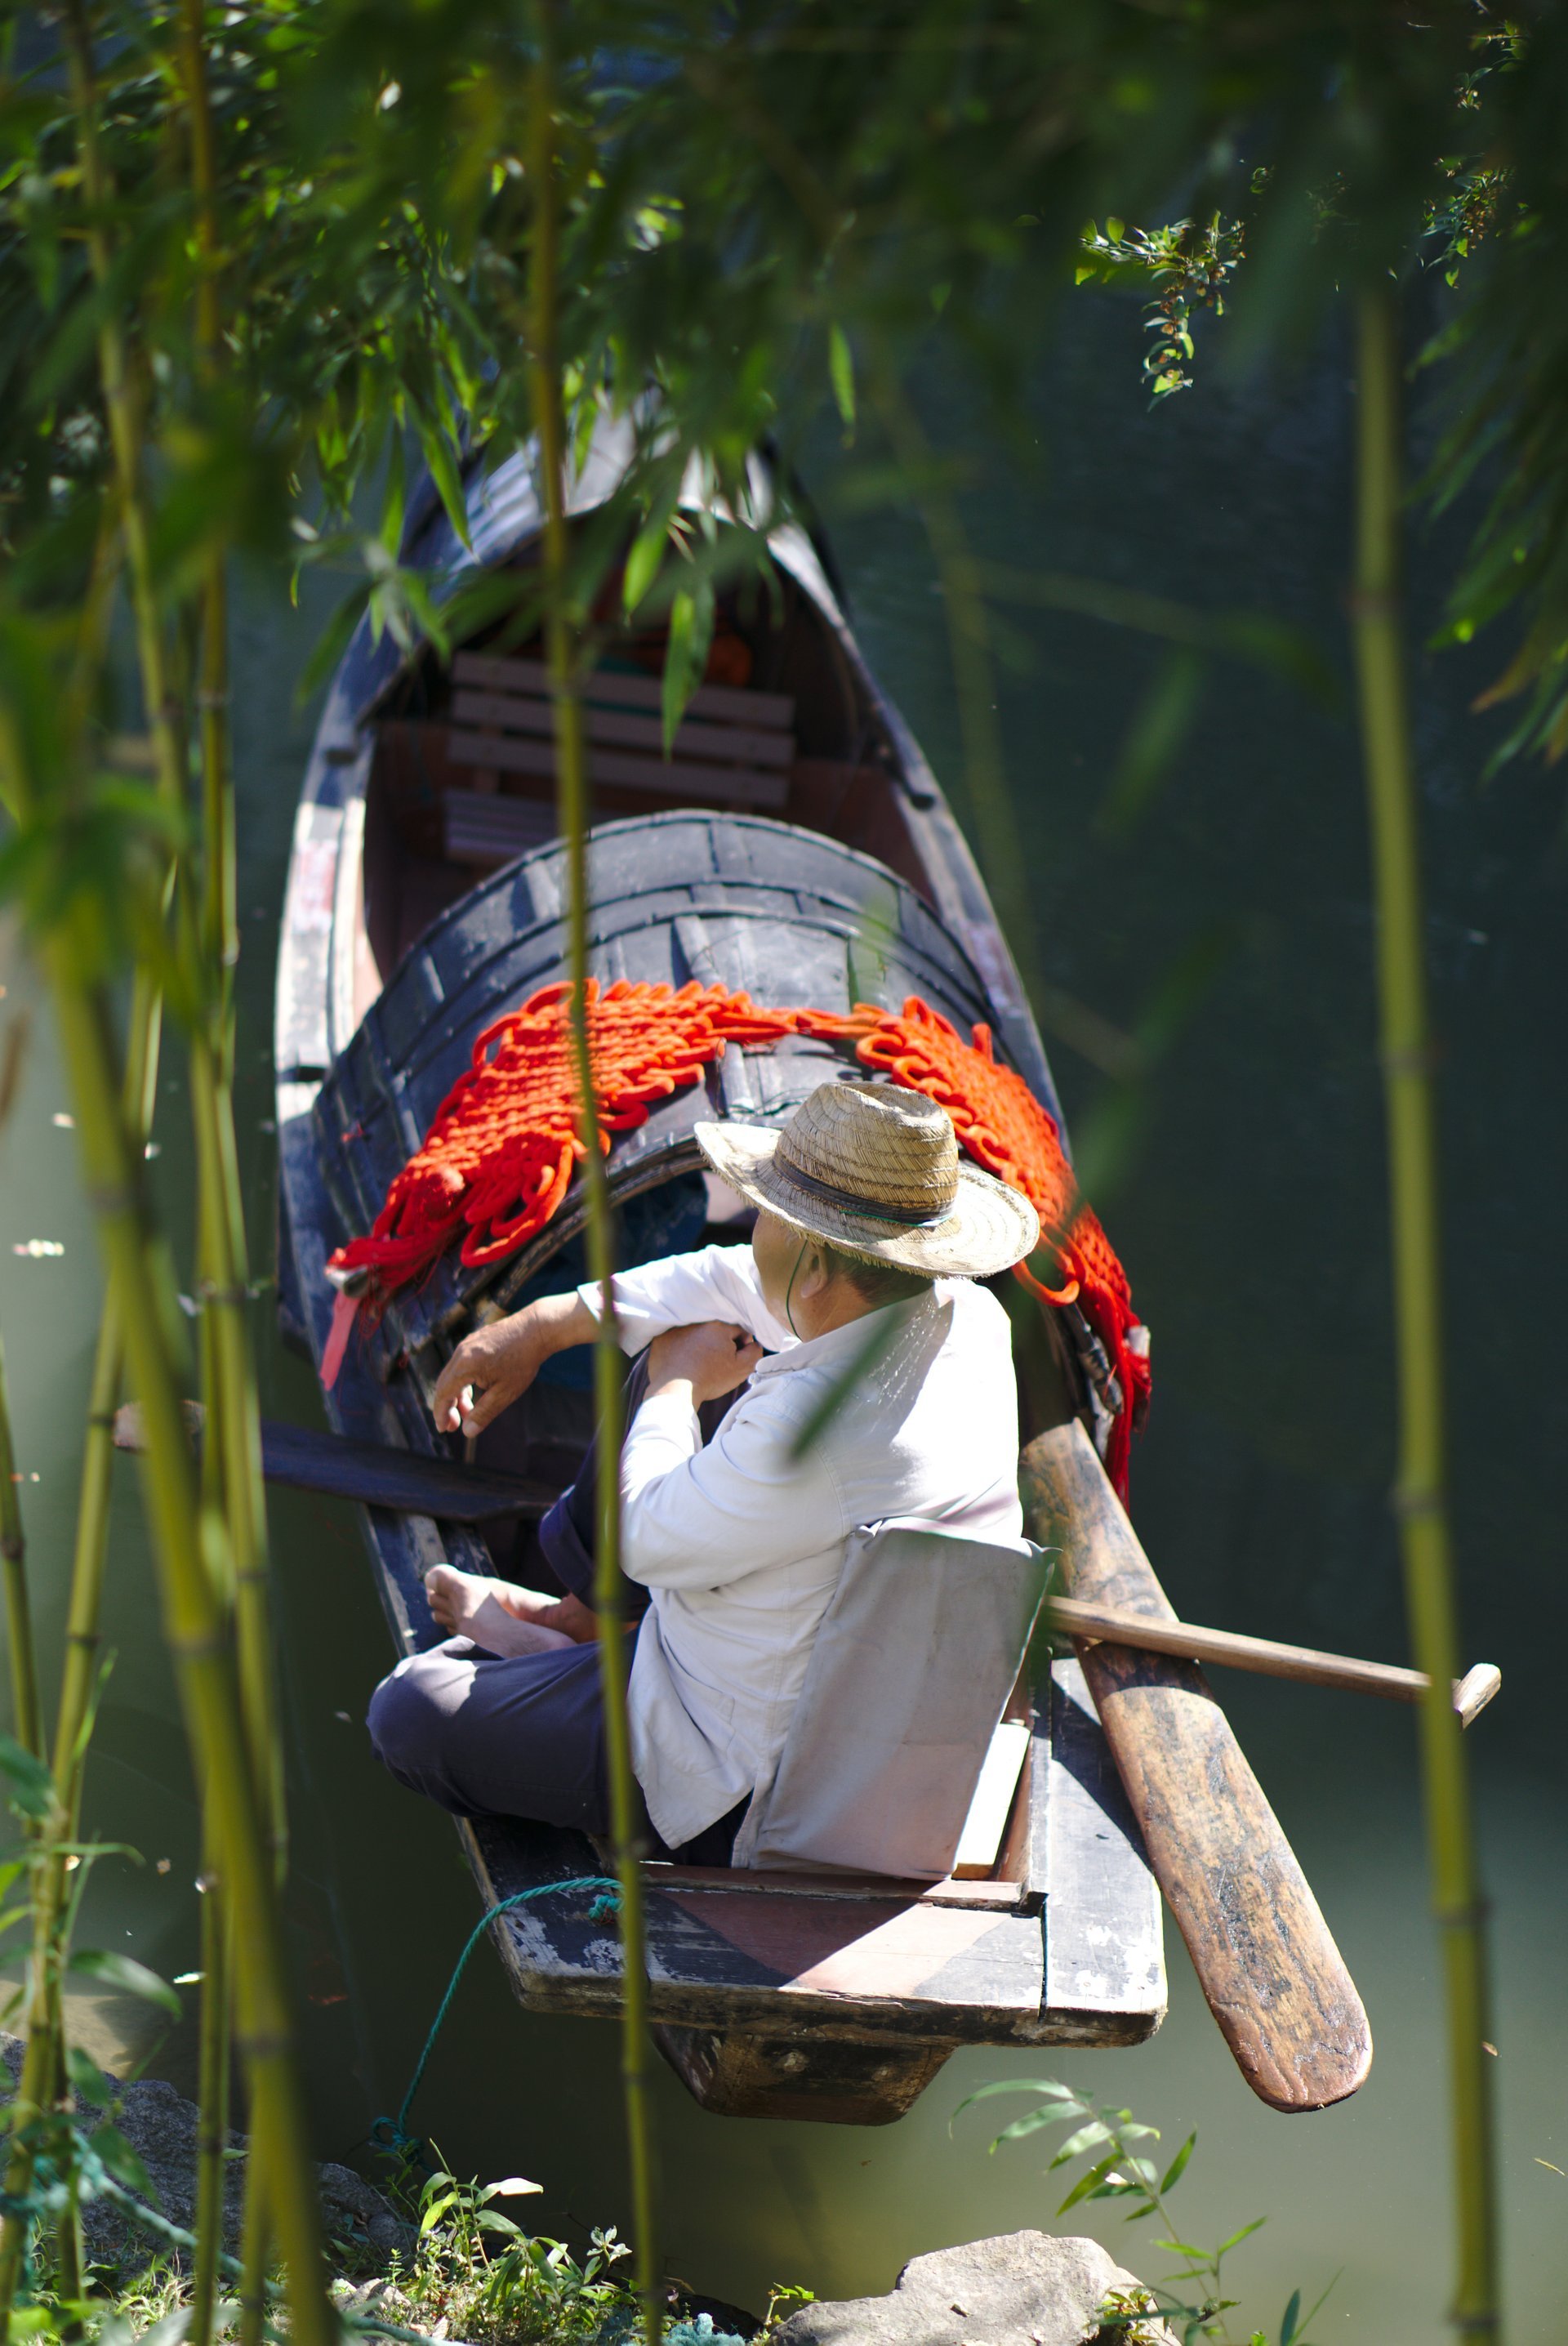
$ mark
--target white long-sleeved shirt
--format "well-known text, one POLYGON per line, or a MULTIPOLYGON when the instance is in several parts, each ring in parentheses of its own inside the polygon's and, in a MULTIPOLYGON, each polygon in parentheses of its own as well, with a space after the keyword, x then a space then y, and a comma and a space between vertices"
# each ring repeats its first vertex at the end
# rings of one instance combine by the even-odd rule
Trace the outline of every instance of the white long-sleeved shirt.
MULTIPOLYGON (((629 1708, 634 1763, 655 1829, 672 1848, 690 1840, 772 1779, 804 1678, 813 1637, 837 1584, 850 1534, 886 1518, 923 1518, 997 1545, 1020 1543, 1017 1400, 1007 1316, 992 1294, 966 1280, 943 1280, 912 1302, 887 1308, 891 1341, 803 1459, 790 1456, 792 1440, 870 1337, 877 1313, 803 1342, 773 1318, 763 1300, 749 1248, 712 1247, 617 1274, 614 1287, 620 1342, 633 1355, 668 1330, 716 1319, 746 1328, 768 1352, 706 1448, 694 1409, 669 1393, 646 1399, 628 1433, 622 1456, 622 1566, 651 1592, 630 1675, 629 1708)), ((597 1318, 600 1294, 592 1282, 577 1291, 597 1318)))

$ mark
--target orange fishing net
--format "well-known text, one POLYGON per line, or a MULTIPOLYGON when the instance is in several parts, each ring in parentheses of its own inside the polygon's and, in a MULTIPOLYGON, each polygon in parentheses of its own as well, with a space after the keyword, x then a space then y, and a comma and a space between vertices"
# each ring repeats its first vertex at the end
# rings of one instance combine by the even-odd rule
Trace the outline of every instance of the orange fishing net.
MULTIPOLYGON (((803 1008, 765 1009, 720 986, 616 984, 604 991, 590 978, 585 998, 601 1145, 646 1121, 648 1103, 691 1086, 729 1044, 767 1047, 792 1032, 853 1043, 866 1068, 935 1099, 950 1113, 960 1142, 981 1167, 1021 1190, 1036 1209, 1056 1277, 1050 1285, 1022 1263, 1015 1273, 1044 1306, 1076 1304, 1105 1349, 1123 1401, 1111 1432, 1106 1467, 1124 1493, 1133 1418, 1148 1394, 1147 1354, 1124 1270, 1096 1217, 1078 1197, 1054 1122, 1016 1074, 994 1062, 990 1028, 976 1025, 972 1043, 916 995, 897 1015, 861 1004, 846 1015, 803 1008)), ((360 1290, 355 1300, 342 1295, 322 1374, 332 1382, 358 1300, 379 1309, 395 1291, 427 1274, 460 1234, 462 1261, 474 1266, 508 1257, 547 1224, 561 1204, 583 1149, 577 1135, 566 983, 545 988, 476 1037, 472 1065, 442 1102, 421 1149, 395 1177, 371 1233, 338 1250, 328 1267, 360 1290)))

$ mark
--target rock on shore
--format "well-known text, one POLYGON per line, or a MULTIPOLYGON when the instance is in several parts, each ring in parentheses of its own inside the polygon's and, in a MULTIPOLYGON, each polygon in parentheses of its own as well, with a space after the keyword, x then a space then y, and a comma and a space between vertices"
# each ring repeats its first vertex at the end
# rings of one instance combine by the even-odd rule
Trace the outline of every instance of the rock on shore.
MULTIPOLYGON (((148 2169, 158 2212, 179 2228, 190 2230, 193 2219, 198 2109, 168 2083, 152 2079, 127 2084, 109 2079, 122 2107, 116 2122, 148 2169)), ((321 2199, 330 2254, 340 2268, 365 2274, 413 2246, 414 2233, 378 2190, 348 2168, 329 2161, 320 2168, 321 2199)), ((162 2243, 115 2204, 97 2199, 83 2210, 85 2242, 88 2257, 100 2263, 134 2268, 158 2251, 162 2243)), ((238 2254, 245 2166, 241 2157, 229 2161, 225 2207, 225 2245, 238 2254)), ((0 2047, 14 2083, 20 2073, 22 2040, 0 2032, 0 2047)), ((90 2127, 98 2116, 78 2104, 79 2114, 90 2127)), ((230 2148, 243 2153, 246 2138, 231 2133, 230 2148)))
POLYGON ((1113 2292, 1139 2293, 1142 2285, 1092 2239, 1054 2237, 1026 2230, 925 2254, 909 2262, 888 2296, 843 2301, 820 2301, 799 2308, 773 2334, 772 2346, 1176 2346, 1168 2328, 1151 2318, 1130 2328, 1103 2326, 1100 2314, 1113 2292))

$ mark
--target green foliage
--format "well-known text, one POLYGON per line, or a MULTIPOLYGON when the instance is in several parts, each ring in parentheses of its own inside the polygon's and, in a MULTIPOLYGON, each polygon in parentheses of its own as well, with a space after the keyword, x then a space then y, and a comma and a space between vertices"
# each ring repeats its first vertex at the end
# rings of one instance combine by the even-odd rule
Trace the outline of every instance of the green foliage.
POLYGON ((1107 219, 1104 230, 1092 221, 1083 236, 1083 256, 1074 271, 1074 281, 1151 288, 1145 322, 1155 339, 1142 364, 1153 402, 1191 386, 1195 347, 1191 330, 1194 309, 1207 308, 1223 316, 1225 286, 1245 256, 1244 227, 1238 221, 1225 222, 1217 211, 1206 224, 1185 219, 1155 230, 1127 230, 1119 219, 1107 219))
POLYGON ((540 2346, 629 2334, 636 2303, 616 2272, 630 2252, 612 2230, 594 2232, 587 2254, 579 2260, 559 2240, 530 2235, 495 2203, 538 2188, 517 2178, 483 2188, 440 2168, 426 2178, 410 2205, 418 2238, 411 2257, 395 2261, 388 2276, 344 2297, 359 2316, 425 2333, 440 2323, 447 2333, 487 2346, 540 2346))
MULTIPOLYGON (((1053 2080, 1005 2080, 982 2087, 959 2105, 959 2112, 996 2096, 1023 2093, 1036 2096, 1040 2106, 1012 2121, 989 2146, 993 2154, 1001 2144, 1026 2140, 1045 2129, 1065 2125, 1073 2129, 1050 2159, 1048 2173, 1084 2160, 1085 2167, 1055 2211, 1059 2218, 1082 2203, 1107 2200, 1125 2203, 1128 2223, 1157 2218, 1164 2233, 1153 2245, 1183 2259, 1179 2268, 1162 2287, 1114 2296, 1100 2314, 1105 2330, 1126 2331, 1132 2346, 1138 2346, 1141 2323, 1156 2317, 1179 2332, 1184 2346, 1200 2339, 1231 2340, 1226 2316, 1239 2301, 1224 2294, 1224 2259, 1267 2219, 1252 2219, 1214 2248, 1179 2239, 1166 2202, 1187 2169, 1197 2140, 1191 2133, 1164 2168, 1134 2145, 1156 2142, 1160 2129, 1135 2120, 1130 2111, 1094 2104, 1053 2080)), ((1304 2319, 1298 2290, 1286 2304, 1277 2346, 1311 2346, 1306 2331, 1327 2298, 1326 2290, 1304 2319)), ((1252 2331, 1247 2346, 1275 2346, 1265 2331, 1252 2331)))

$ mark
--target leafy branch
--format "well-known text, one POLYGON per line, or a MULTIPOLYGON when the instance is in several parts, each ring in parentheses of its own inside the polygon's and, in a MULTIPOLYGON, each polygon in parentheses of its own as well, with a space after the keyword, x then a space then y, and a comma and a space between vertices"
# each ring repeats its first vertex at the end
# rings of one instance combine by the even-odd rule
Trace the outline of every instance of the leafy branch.
MULTIPOLYGON (((1136 2346, 1138 2325, 1156 2317, 1180 2328, 1183 2346, 1200 2339, 1231 2340, 1225 2318, 1240 2301, 1225 2295, 1224 2259, 1267 2220, 1254 2218, 1213 2248, 1180 2239, 1166 2202, 1186 2171, 1196 2145, 1196 2132, 1188 2136, 1164 2168, 1135 2146, 1159 2140, 1159 2129, 1134 2118, 1129 2109, 1095 2105, 1061 2083, 1044 2080, 1002 2080, 982 2087, 961 2103, 954 2116, 980 2102, 1002 2095, 1023 2093, 1037 2096, 1040 2106, 1011 2122, 988 2146, 993 2155, 1001 2144, 1028 2139, 1044 2129, 1064 2125, 1074 2129, 1051 2159, 1047 2173, 1083 2160, 1089 2162, 1056 2210, 1058 2218, 1084 2203, 1106 2200, 1126 2203, 1128 2223, 1157 2218, 1165 2232, 1153 2245, 1184 2259, 1166 2285, 1137 2292, 1147 2301, 1140 2304, 1120 2296, 1100 2312, 1103 2329, 1124 2331, 1136 2346)), ((1277 2346, 1310 2346, 1308 2328, 1327 2298, 1327 2290, 1304 2317, 1298 2290, 1283 2310, 1277 2346)), ((1274 2346, 1265 2331, 1252 2331, 1247 2346, 1274 2346)))

